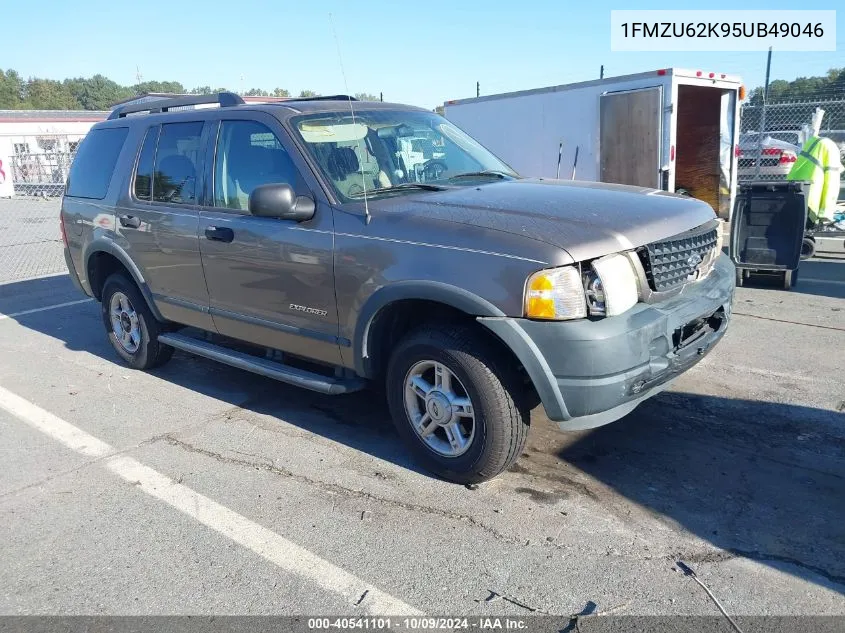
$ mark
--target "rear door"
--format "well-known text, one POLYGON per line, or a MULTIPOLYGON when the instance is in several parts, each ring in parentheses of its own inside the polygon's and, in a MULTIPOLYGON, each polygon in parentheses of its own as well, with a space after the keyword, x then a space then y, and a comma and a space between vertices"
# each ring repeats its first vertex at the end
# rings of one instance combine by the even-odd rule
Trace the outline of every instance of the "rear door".
POLYGON ((603 94, 600 98, 600 178, 601 182, 660 188, 660 156, 662 129, 662 86, 603 94))
POLYGON ((210 310, 219 333, 256 344, 333 364, 341 364, 333 264, 334 233, 331 207, 321 201, 316 183, 277 120, 265 112, 222 112, 208 145, 208 182, 200 219, 199 233, 203 264, 210 297, 210 310), (249 195, 258 185, 287 182, 298 195, 308 195, 318 201, 314 218, 304 222, 252 216, 248 209, 249 195))
POLYGON ((129 197, 117 211, 117 229, 121 238, 120 242, 139 268, 163 317, 177 322, 210 330, 214 327, 208 309, 209 300, 200 258, 198 235, 199 211, 197 198, 203 166, 203 131, 208 126, 201 121, 177 121, 172 123, 154 124, 147 129, 137 158, 129 197))

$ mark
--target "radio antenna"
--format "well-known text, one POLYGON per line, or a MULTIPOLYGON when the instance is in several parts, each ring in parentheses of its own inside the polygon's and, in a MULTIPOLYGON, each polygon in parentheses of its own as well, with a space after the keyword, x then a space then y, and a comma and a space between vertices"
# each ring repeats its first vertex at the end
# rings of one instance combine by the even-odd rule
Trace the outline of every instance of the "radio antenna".
MULTIPOLYGON (((335 27, 332 14, 328 14, 333 35, 336 45, 340 68, 351 114, 353 126, 356 124, 356 120, 353 103, 350 93, 343 63, 340 44, 335 27)), ((368 206, 366 179, 363 165, 363 161, 359 160, 359 167, 362 180, 365 220, 366 224, 370 223, 371 217, 368 206)), ((361 142, 359 138, 358 143, 358 148, 361 149, 360 144, 361 142)))

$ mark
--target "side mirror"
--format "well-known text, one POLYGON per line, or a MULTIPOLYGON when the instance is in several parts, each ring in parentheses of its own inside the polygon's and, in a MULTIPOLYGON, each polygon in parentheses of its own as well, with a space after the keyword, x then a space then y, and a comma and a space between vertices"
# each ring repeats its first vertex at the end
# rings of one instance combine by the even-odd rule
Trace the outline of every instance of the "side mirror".
POLYGON ((290 185, 283 183, 272 183, 256 187, 249 196, 248 207, 251 214, 258 217, 269 217, 287 220, 300 221, 311 219, 315 212, 315 204, 312 198, 305 196, 297 196, 290 185))

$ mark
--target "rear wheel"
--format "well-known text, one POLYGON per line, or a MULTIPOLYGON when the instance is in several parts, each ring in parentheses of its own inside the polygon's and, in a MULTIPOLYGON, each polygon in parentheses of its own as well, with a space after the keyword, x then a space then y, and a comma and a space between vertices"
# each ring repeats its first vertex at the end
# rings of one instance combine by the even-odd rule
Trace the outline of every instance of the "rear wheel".
POLYGON ((109 340, 117 352, 128 365, 136 369, 149 369, 165 364, 172 356, 174 348, 158 343, 158 336, 164 329, 164 325, 155 318, 134 282, 121 273, 116 273, 108 277, 103 287, 101 306, 102 316, 109 340))
POLYGON ((746 275, 746 271, 742 269, 736 268, 736 287, 742 287, 747 277, 746 275))
POLYGON ((525 444, 529 422, 529 414, 518 377, 491 344, 469 328, 461 326, 444 326, 440 328, 427 327, 412 333, 399 343, 390 360, 386 382, 390 411, 398 432, 422 466, 448 480, 459 483, 477 483, 491 479, 505 470, 516 460, 525 444))

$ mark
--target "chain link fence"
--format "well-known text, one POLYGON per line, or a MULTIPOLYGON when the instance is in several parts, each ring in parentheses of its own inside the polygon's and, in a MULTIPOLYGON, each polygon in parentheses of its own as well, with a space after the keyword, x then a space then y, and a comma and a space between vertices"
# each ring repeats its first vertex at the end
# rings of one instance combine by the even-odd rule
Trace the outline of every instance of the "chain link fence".
POLYGON ((824 110, 819 134, 834 141, 840 148, 841 159, 845 162, 845 98, 811 101, 771 102, 764 105, 748 103, 743 105, 741 115, 741 133, 737 149, 738 155, 738 178, 740 182, 758 180, 784 180, 792 167, 805 140, 811 133, 811 122, 817 109, 824 110))
POLYGON ((3 294, 3 284, 66 272, 59 223, 59 200, 55 198, 42 199, 31 197, 18 197, 10 199, 0 199, 0 298, 3 294))
POLYGON ((0 155, 5 155, 9 162, 9 169, 15 196, 57 197, 62 195, 70 167, 80 142, 84 138, 85 134, 40 134, 32 135, 10 134, 0 134, 0 155))

